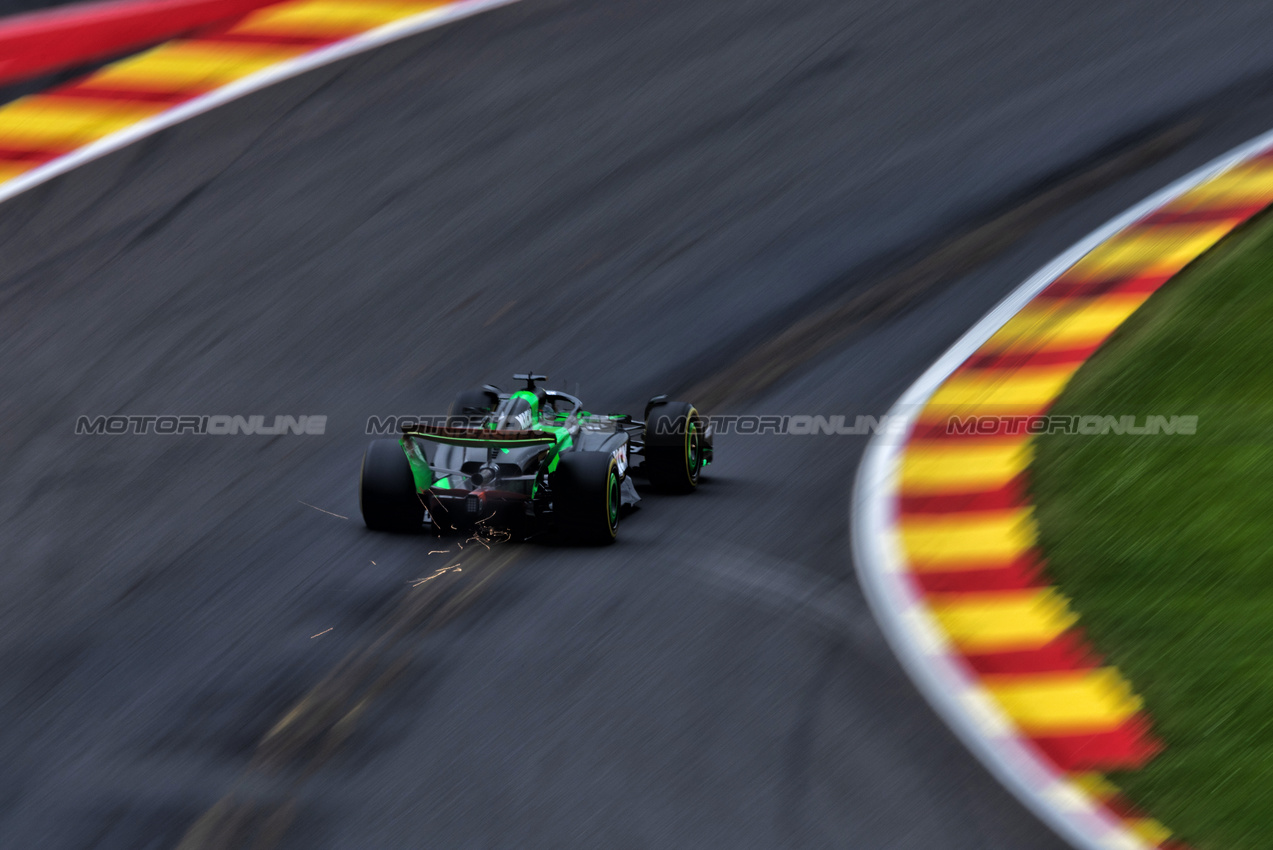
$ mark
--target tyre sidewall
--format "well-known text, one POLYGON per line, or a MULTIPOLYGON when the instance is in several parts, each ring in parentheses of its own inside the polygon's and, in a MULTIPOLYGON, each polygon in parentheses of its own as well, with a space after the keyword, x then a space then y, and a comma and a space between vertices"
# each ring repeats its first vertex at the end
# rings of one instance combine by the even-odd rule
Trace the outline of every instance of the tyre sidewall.
POLYGON ((645 470, 652 484, 661 491, 675 493, 693 492, 697 487, 702 466, 703 448, 703 429, 700 415, 694 406, 687 402, 663 402, 652 407, 647 417, 644 438, 645 470), (691 441, 698 440, 696 452, 691 450, 691 441))
POLYGON ((384 439, 372 441, 365 452, 360 476, 359 499, 361 513, 368 528, 377 530, 407 532, 418 530, 423 522, 423 506, 418 497, 410 464, 402 448, 396 440, 384 439))
POLYGON ((569 452, 560 456, 552 482, 554 518, 559 531, 566 537, 577 542, 592 544, 606 544, 616 539, 619 519, 621 477, 619 473, 617 460, 609 452, 569 452))

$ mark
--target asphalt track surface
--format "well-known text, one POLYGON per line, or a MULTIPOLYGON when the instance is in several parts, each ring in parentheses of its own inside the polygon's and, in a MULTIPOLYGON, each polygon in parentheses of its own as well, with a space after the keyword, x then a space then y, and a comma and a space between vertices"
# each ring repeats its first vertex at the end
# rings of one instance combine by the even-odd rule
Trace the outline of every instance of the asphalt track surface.
POLYGON ((54 7, 68 5, 76 0, 3 0, 0 4, 0 15, 10 15, 31 12, 54 7))
MULTIPOLYGON (((237 781, 259 737, 361 638, 414 580, 441 565, 429 539, 369 534, 358 520, 355 481, 368 415, 441 411, 455 391, 534 367, 579 390, 593 409, 638 409, 649 394, 701 384, 743 351, 843 293, 883 285, 890 272, 1137 135, 1191 118, 1201 130, 1174 153, 1071 206, 991 262, 882 315, 760 396, 731 399, 729 412, 879 414, 951 342, 1001 296, 1068 244, 1172 178, 1272 125, 1273 11, 1263 2, 904 3, 530 0, 283 85, 177 128, 0 207, 0 517, 0 847, 168 848, 237 781), (328 414, 326 437, 74 437, 79 414, 328 414)), ((513 565, 455 622, 417 638, 410 664, 367 719, 304 787, 283 847, 1051 848, 1059 843, 1002 791, 939 723, 899 669, 868 614, 848 561, 847 500, 863 437, 723 437, 703 491, 685 499, 646 499, 606 550, 519 545, 513 565)))

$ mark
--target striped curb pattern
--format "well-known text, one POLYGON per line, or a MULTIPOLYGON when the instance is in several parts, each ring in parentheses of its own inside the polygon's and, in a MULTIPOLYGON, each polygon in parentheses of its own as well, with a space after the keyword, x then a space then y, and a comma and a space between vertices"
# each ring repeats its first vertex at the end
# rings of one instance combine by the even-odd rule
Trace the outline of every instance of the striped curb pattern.
POLYGON ((0 184, 252 75, 341 42, 442 9, 455 3, 388 0, 292 0, 264 7, 109 65, 85 77, 0 107, 0 184))
MULTIPOLYGON (((886 615, 901 623, 919 654, 934 662, 935 676, 972 736, 981 736, 983 761, 1012 775, 1009 785, 1077 825, 1067 836, 1079 847, 1180 848, 1166 827, 1131 805, 1104 776, 1105 771, 1136 769, 1161 750, 1142 704, 1127 681, 1093 649, 1068 599, 1048 582, 1027 491, 1032 442, 1024 423, 1048 412, 1074 373, 1155 291, 1230 232, 1273 203, 1273 157, 1266 145, 1169 198, 1117 231, 1058 274, 993 329, 970 354, 950 368, 910 415, 911 428, 884 475, 886 560, 895 588, 886 615), (968 417, 986 417, 984 429, 967 428, 968 417), (965 420, 960 428, 952 428, 952 416, 965 420)), ((879 594, 871 602, 880 616, 879 594)))
POLYGON ((68 4, 0 18, 0 83, 7 84, 124 55, 223 21, 239 17, 280 0, 81 0, 68 4))

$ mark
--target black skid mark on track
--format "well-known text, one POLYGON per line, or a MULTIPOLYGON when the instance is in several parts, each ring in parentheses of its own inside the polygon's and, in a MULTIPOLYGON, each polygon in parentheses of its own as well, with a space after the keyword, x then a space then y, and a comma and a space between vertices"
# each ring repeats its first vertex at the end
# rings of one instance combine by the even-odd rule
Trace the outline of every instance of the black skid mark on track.
POLYGON ((212 186, 233 170, 255 146, 269 138, 287 119, 307 106, 313 99, 332 87, 343 74, 336 74, 282 112, 222 168, 179 198, 142 228, 136 235, 125 244, 115 256, 123 255, 153 238, 174 221, 212 186))

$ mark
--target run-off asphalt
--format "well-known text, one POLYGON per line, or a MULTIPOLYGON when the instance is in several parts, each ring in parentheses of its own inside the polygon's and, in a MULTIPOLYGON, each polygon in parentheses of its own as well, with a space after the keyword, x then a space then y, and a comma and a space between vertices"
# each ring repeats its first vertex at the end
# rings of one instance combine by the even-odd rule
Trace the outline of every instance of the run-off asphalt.
MULTIPOLYGON (((376 610, 433 567, 428 540, 372 536, 358 522, 355 480, 368 415, 441 411, 455 391, 531 368, 546 371, 597 409, 639 409, 647 395, 700 382, 742 349, 846 289, 866 286, 897 263, 1123 136, 1267 69, 1273 13, 1262 3, 918 3, 526 2, 250 97, 0 208, 0 447, 4 454, 0 586, 0 843, 17 847, 167 847, 234 783, 258 737, 369 628, 376 610), (327 437, 74 437, 76 416, 107 414, 327 414, 327 437)), ((912 690, 870 621, 848 563, 847 496, 863 438, 722 437, 708 484, 690 499, 647 499, 606 551, 527 546, 510 573, 462 620, 422 641, 414 667, 308 787, 288 847, 692 847, 1041 848, 1056 843, 973 763, 912 690)), ((991 266, 931 295, 733 412, 876 414, 1002 294, 1079 236, 1192 166, 1273 124, 1268 102, 1205 112, 1208 129, 1176 155, 1075 207, 991 266)))

